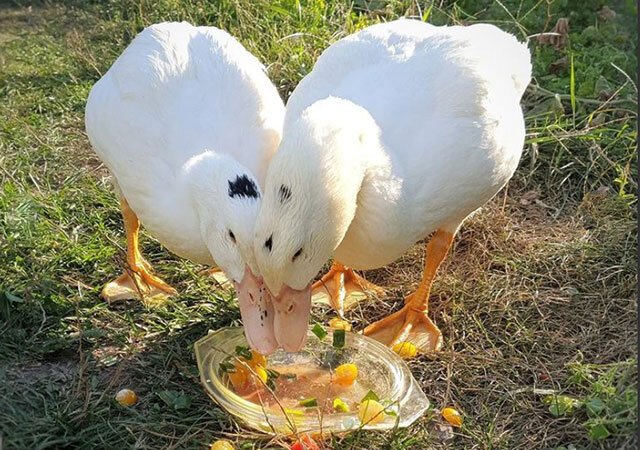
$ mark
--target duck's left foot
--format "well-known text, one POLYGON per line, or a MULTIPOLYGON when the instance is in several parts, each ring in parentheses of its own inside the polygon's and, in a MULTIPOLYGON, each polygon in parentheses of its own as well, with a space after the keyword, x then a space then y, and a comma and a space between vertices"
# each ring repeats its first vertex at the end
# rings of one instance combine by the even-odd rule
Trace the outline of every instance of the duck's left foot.
POLYGON ((366 280, 354 272, 353 269, 346 267, 335 260, 330 270, 318 281, 312 287, 312 296, 319 294, 323 294, 328 296, 332 307, 336 310, 340 316, 343 316, 344 311, 349 309, 360 300, 366 298, 365 292, 369 291, 379 295, 384 294, 384 289, 366 280))
POLYGON ((428 316, 428 311, 421 305, 416 305, 409 296, 404 307, 400 310, 370 325, 364 330, 364 334, 377 340, 390 347, 402 342, 410 342, 415 345, 419 352, 426 353, 439 350, 442 344, 442 333, 428 316))

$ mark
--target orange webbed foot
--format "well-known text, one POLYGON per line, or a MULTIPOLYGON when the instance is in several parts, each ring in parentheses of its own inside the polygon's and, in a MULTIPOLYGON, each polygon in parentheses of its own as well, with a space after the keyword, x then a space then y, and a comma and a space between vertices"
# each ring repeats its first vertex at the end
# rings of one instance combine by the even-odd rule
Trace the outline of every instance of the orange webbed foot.
POLYGON ((419 307, 412 300, 412 296, 407 296, 404 308, 372 324, 365 328, 364 334, 377 340, 390 347, 401 342, 409 342, 415 345, 419 352, 424 353, 436 351, 440 349, 442 344, 442 333, 429 317, 426 309, 419 307))
POLYGON ((384 293, 384 289, 368 281, 340 263, 334 261, 334 263, 329 271, 318 281, 312 287, 312 296, 319 294, 324 294, 328 296, 331 305, 338 313, 342 317, 345 310, 348 310, 360 300, 366 298, 366 292, 372 292, 377 295, 384 293))

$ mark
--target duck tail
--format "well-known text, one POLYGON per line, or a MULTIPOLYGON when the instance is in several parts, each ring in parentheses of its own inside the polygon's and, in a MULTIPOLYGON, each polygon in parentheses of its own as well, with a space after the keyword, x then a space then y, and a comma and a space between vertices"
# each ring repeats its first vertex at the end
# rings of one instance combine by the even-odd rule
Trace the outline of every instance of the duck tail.
POLYGON ((532 69, 530 52, 526 43, 519 42, 517 38, 493 25, 487 24, 474 24, 466 28, 469 38, 477 50, 477 54, 484 68, 489 73, 494 73, 498 70, 512 80, 514 89, 520 100, 526 88, 530 82, 532 69))
POLYGON ((520 42, 514 37, 510 35, 512 41, 509 49, 510 51, 506 59, 506 62, 509 66, 512 80, 516 91, 521 98, 524 93, 526 88, 529 84, 531 80, 531 75, 532 69, 530 52, 526 44, 520 42))

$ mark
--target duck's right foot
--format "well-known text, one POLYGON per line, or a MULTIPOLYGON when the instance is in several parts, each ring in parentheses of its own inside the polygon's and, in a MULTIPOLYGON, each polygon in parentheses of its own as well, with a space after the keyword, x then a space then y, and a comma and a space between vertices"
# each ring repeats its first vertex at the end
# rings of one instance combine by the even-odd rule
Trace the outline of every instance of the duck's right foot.
POLYGON ((335 260, 330 270, 318 281, 312 287, 312 296, 319 294, 328 295, 331 305, 342 318, 344 311, 353 306, 358 300, 366 298, 367 291, 380 295, 384 293, 384 289, 366 280, 354 272, 353 269, 346 267, 335 260), (354 299, 356 301, 348 301, 354 299))

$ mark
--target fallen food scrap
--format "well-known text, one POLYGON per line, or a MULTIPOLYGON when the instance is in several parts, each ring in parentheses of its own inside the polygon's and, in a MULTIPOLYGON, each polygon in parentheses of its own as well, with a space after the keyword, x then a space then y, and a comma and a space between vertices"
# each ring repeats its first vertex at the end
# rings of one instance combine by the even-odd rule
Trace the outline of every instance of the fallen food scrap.
POLYGON ((447 407, 442 410, 442 416, 447 422, 453 426, 458 427, 462 427, 462 417, 459 412, 455 409, 451 407, 447 407))
POLYGON ((291 446, 291 450, 320 450, 320 448, 316 442, 308 435, 304 434, 301 439, 296 442, 291 446))
POLYGON ((417 352, 417 348, 413 343, 404 341, 406 342, 400 342, 392 346, 392 350, 404 359, 408 359, 416 356, 417 352))
POLYGON ((122 389, 116 394, 115 399, 120 405, 125 406, 131 406, 137 403, 138 398, 135 392, 129 389, 122 389))
POLYGON ((211 444, 210 450, 235 450, 235 448, 231 442, 227 440, 219 440, 211 444))

